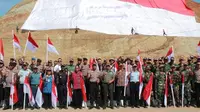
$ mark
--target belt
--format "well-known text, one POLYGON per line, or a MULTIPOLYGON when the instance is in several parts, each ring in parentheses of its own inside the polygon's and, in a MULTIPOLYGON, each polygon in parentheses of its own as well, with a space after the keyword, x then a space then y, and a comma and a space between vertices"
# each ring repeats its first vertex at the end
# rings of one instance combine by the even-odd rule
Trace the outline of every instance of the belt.
POLYGON ((140 83, 138 82, 129 82, 132 83, 140 83))
POLYGON ((31 86, 35 86, 38 87, 38 84, 31 84, 31 86))
POLYGON ((60 84, 58 85, 64 86, 67 84, 60 84))

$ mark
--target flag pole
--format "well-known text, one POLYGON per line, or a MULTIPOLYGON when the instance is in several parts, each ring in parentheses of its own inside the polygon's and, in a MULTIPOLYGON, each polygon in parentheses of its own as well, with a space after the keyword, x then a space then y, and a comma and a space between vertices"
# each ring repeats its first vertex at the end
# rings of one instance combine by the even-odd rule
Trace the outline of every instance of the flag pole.
MULTIPOLYGON (((26 97, 26 94, 24 90, 24 98, 23 109, 25 110, 26 97)), ((25 88, 23 83, 23 90, 25 88)))
MULTIPOLYGON (((184 107, 184 83, 183 79, 182 80, 182 107, 184 107)), ((182 78, 183 78, 184 78, 184 75, 182 75, 182 78)))
MULTIPOLYGON (((172 44, 172 48, 174 57, 175 60, 174 48, 172 44)), ((174 60, 174 62, 175 62, 175 61, 174 60)))
POLYGON ((28 40, 30 32, 29 30, 28 35, 28 37, 26 42, 23 54, 24 57, 26 52, 28 40))
POLYGON ((46 44, 46 62, 48 62, 48 34, 47 36, 46 39, 47 37, 46 44))
POLYGON ((125 73, 126 71, 125 75, 125 79, 124 92, 124 98, 126 95, 126 86, 128 85, 126 85, 128 73, 127 68, 128 70, 127 65, 127 60, 126 63, 125 67, 126 66, 125 68, 126 70, 125 73))
MULTIPOLYGON (((11 89, 12 91, 9 92, 12 92, 11 98, 12 97, 12 105, 11 105, 11 109, 13 110, 14 100, 13 100, 14 88, 13 89, 11 89), (12 91, 13 91, 13 92, 12 91)), ((11 80, 13 87, 14 87, 13 74, 12 74, 12 81, 11 80)))
POLYGON ((14 44, 14 30, 12 30, 13 42, 13 50, 14 56, 13 54, 15 60, 16 58, 16 52, 14 44))
POLYGON ((69 77, 68 79, 69 75, 69 70, 68 73, 67 80, 68 78, 67 82, 66 86, 67 84, 67 103, 66 107, 68 108, 69 102, 69 92, 68 83, 69 77))

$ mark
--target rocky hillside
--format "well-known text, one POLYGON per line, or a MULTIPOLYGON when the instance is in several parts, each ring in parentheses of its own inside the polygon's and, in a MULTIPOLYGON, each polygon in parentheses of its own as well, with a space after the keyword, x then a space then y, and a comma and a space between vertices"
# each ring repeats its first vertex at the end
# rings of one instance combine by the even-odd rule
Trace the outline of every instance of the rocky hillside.
MULTIPOLYGON (((67 60, 71 57, 104 57, 108 58, 111 57, 117 57, 123 55, 123 56, 134 57, 137 55, 137 49, 140 49, 142 52, 142 56, 148 56, 152 58, 165 55, 167 51, 170 46, 174 46, 175 52, 176 57, 192 55, 196 55, 196 46, 200 39, 198 38, 172 37, 150 36, 146 36, 142 35, 136 36, 127 36, 107 35, 93 32, 85 31, 81 31, 80 30, 78 34, 74 34, 74 30, 54 30, 50 31, 42 31, 32 32, 33 38, 39 43, 39 48, 36 53, 27 52, 26 58, 30 58, 33 56, 38 57, 45 60, 46 50, 46 40, 47 34, 52 40, 56 47, 60 53, 60 57, 55 55, 50 53, 49 55, 49 59, 53 59, 61 57, 65 60, 67 60)), ((33 8, 35 4, 36 0, 24 0, 15 6, 4 16, 0 18, 0 37, 3 38, 5 51, 5 60, 7 60, 13 56, 12 39, 11 31, 16 29, 16 25, 17 26, 21 27, 29 15, 33 8)), ((188 6, 194 10, 197 16, 196 17, 197 21, 200 22, 200 5, 192 2, 189 0, 187 2, 188 6)), ((24 47, 27 36, 27 33, 17 33, 17 35, 21 41, 21 45, 24 47)), ((23 56, 21 51, 17 51, 17 57, 23 56)))

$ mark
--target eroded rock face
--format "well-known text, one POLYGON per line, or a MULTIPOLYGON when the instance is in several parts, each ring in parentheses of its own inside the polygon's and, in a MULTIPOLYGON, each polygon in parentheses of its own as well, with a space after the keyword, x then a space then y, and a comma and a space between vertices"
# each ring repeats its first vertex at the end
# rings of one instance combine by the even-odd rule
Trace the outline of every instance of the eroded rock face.
MULTIPOLYGON (((28 51, 26 56, 29 60, 33 56, 38 57, 45 60, 46 50, 46 40, 47 34, 51 39, 54 44, 60 53, 60 56, 57 56, 54 54, 49 53, 49 59, 55 59, 61 56, 64 60, 68 60, 71 57, 77 58, 78 57, 105 57, 105 58, 122 56, 135 57, 137 54, 137 50, 140 49, 143 57, 150 57, 154 58, 162 56, 165 56, 169 47, 174 46, 175 52, 176 57, 192 55, 196 55, 196 47, 200 39, 199 38, 173 37, 149 36, 140 35, 134 36, 125 36, 107 35, 94 32, 85 31, 81 31, 77 34, 74 33, 74 30, 52 30, 50 31, 40 31, 32 32, 32 35, 39 45, 39 48, 36 53, 32 53, 28 51)), ((29 15, 33 8, 35 4, 36 0, 23 0, 23 1, 11 9, 5 16, 0 18, 0 37, 3 38, 5 51, 5 60, 8 61, 13 55, 12 40, 12 36, 11 32, 16 29, 16 25, 17 26, 21 27, 29 15)), ((195 10, 197 21, 200 22, 200 5, 196 3, 191 2, 191 0, 187 1, 188 6, 195 10)), ((20 39, 21 44, 22 48, 24 48, 27 36, 27 33, 22 33, 21 32, 16 34, 20 39)), ((17 57, 22 56, 22 52, 17 51, 17 57)))

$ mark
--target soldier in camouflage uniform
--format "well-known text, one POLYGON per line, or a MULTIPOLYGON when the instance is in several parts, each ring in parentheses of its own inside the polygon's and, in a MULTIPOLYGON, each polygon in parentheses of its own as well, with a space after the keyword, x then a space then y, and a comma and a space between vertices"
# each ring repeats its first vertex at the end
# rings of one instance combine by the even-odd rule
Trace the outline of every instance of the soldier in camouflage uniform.
POLYGON ((147 63, 147 58, 143 58, 143 63, 142 67, 144 72, 146 71, 146 68, 148 64, 147 63))
POLYGON ((181 73, 181 76, 185 78, 183 78, 184 80, 184 86, 185 84, 184 89, 184 103, 187 107, 190 106, 191 102, 191 83, 190 83, 193 77, 192 74, 193 76, 193 74, 191 70, 186 63, 185 65, 184 63, 184 68, 181 73))
POLYGON ((187 60, 188 64, 188 66, 193 72, 195 68, 195 66, 194 61, 193 63, 191 58, 188 58, 188 62, 187 60))
MULTIPOLYGON (((171 67, 171 71, 169 73, 169 80, 171 80, 172 81, 174 94, 176 105, 177 106, 179 107, 180 105, 180 97, 179 99, 180 95, 180 93, 179 95, 180 91, 181 77, 179 72, 175 70, 177 69, 176 68, 174 65, 171 67)), ((172 101, 172 97, 171 95, 171 99, 172 101)))
POLYGON ((154 59, 154 64, 152 65, 152 69, 151 70, 154 74, 159 71, 159 64, 157 59, 154 59))
POLYGON ((177 69, 178 71, 182 71, 184 68, 184 59, 182 58, 179 59, 179 64, 177 65, 177 69))
POLYGON ((177 67, 177 64, 175 64, 174 59, 174 57, 171 57, 171 61, 169 63, 171 69, 172 64, 173 65, 176 67, 177 67))
MULTIPOLYGON (((191 81, 190 79, 191 87, 191 105, 195 105, 195 103, 196 97, 194 96, 196 96, 195 93, 195 77, 192 77, 191 81)), ((195 67, 196 65, 194 63, 193 58, 195 57, 191 56, 190 57, 189 59, 188 57, 188 64, 189 70, 190 68, 193 73, 195 71, 195 67)))
POLYGON ((171 67, 170 69, 170 66, 168 62, 168 58, 166 56, 164 59, 164 71, 166 72, 170 71, 171 67))
POLYGON ((159 107, 163 106, 164 98, 165 83, 166 76, 166 72, 164 72, 164 65, 160 65, 159 67, 159 71, 155 74, 156 83, 155 81, 156 85, 156 90, 155 95, 156 93, 157 106, 159 107))

